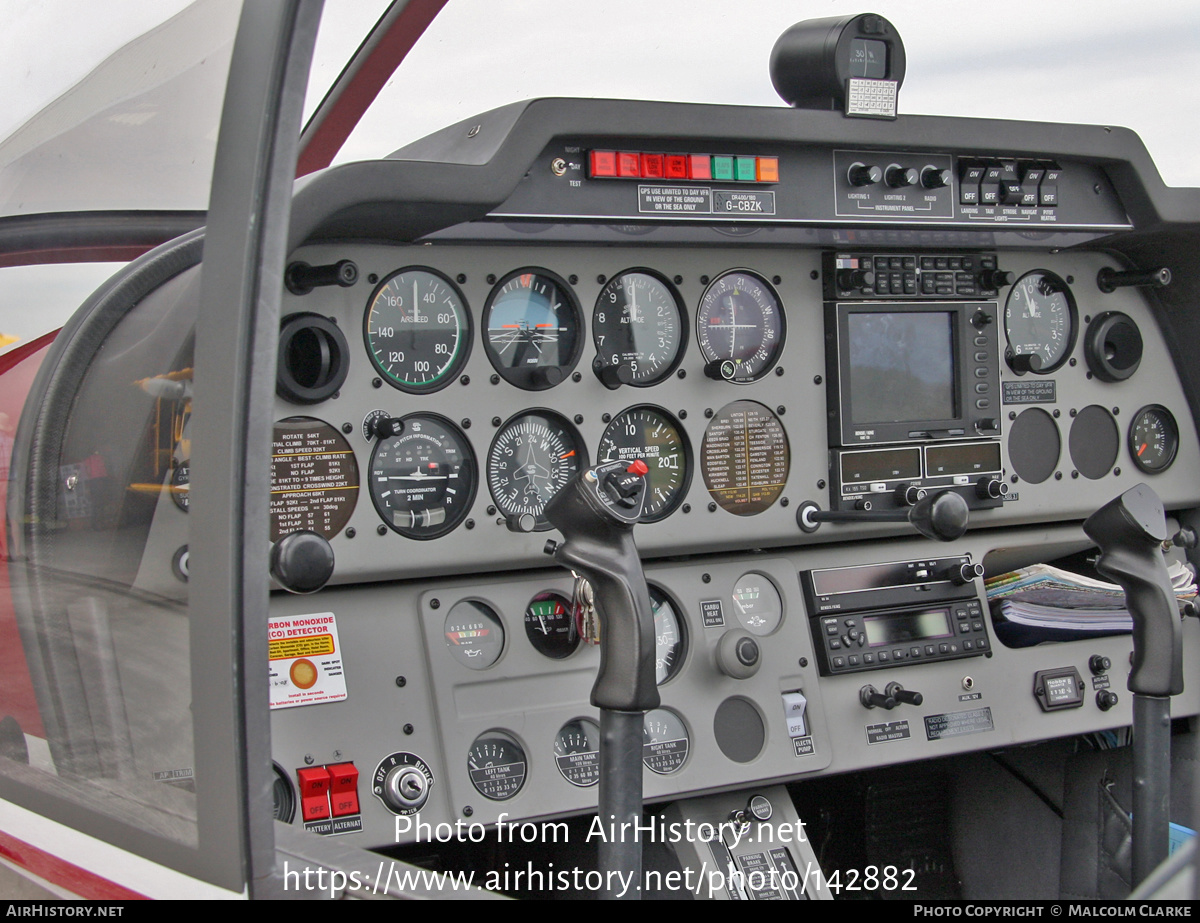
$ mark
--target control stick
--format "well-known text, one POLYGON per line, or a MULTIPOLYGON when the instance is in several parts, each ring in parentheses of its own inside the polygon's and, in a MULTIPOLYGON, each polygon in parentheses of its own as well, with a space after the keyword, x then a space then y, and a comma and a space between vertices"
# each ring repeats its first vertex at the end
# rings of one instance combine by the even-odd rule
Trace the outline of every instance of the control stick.
MULTIPOLYGON (((661 704, 655 680, 655 638, 650 597, 632 531, 642 512, 646 489, 644 460, 607 462, 582 471, 546 505, 546 519, 565 536, 563 544, 548 542, 545 549, 559 563, 586 577, 594 588, 595 604, 601 624, 601 663, 590 701, 601 710, 599 814, 617 835, 603 838, 599 848, 599 871, 615 886, 603 895, 610 900, 618 897, 617 881, 631 874, 641 877, 641 841, 620 831, 634 831, 642 816, 642 757, 644 713, 661 704)), ((632 887, 625 890, 624 899, 638 899, 640 891, 632 887)))
POLYGON ((1168 855, 1170 772, 1170 696, 1183 692, 1182 631, 1176 600, 1160 547, 1167 537, 1163 504, 1150 487, 1141 483, 1105 505, 1085 521, 1082 529, 1101 549, 1096 570, 1122 586, 1133 623, 1133 661, 1127 687, 1134 693, 1133 885, 1138 886, 1168 855))

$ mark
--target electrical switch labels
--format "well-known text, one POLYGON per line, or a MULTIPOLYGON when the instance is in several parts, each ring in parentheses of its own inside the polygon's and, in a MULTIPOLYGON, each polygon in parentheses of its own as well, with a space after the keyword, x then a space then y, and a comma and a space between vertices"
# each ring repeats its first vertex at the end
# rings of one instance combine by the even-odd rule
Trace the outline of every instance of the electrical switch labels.
POLYGON ((807 701, 801 690, 782 694, 783 705, 787 722, 789 738, 798 738, 807 736, 806 711, 807 701))

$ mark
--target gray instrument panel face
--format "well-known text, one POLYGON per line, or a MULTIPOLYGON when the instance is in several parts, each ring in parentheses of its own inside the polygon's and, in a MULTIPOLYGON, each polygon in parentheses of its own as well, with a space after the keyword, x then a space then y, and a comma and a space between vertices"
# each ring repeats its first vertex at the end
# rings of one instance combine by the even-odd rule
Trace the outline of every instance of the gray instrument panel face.
MULTIPOLYGON (((1131 721, 1131 698, 1123 688, 1128 636, 1010 651, 997 641, 987 616, 992 655, 837 677, 819 677, 798 572, 814 568, 969 554, 977 562, 1004 548, 1024 565, 1081 549, 1088 544, 1074 523, 1143 478, 1174 508, 1200 504, 1200 445, 1165 343, 1142 296, 1133 288, 1102 296, 1094 283, 1103 255, 999 251, 1000 267, 1019 277, 1039 267, 1073 279, 1081 330, 1069 362, 1050 375, 1015 376, 1001 361, 1001 384, 1037 382, 1043 403, 1002 405, 1002 460, 1010 480, 1009 413, 1041 407, 1058 431, 1061 452, 1045 482, 1013 484, 1002 508, 972 513, 971 531, 960 541, 936 547, 901 525, 825 525, 809 536, 795 526, 795 509, 805 498, 829 507, 823 309, 819 250, 343 244, 306 247, 292 256, 315 265, 348 258, 356 261, 363 281, 349 289, 321 288, 302 298, 285 294, 283 312, 312 311, 337 319, 351 348, 349 377, 336 398, 308 407, 277 401, 277 418, 313 416, 348 434, 366 494, 372 445, 361 432, 369 412, 438 414, 461 428, 479 463, 480 486, 465 523, 443 536, 420 542, 386 529, 368 495, 360 496, 345 529, 331 538, 337 561, 333 584, 315 597, 272 596, 272 616, 335 613, 345 666, 346 700, 273 712, 274 759, 292 776, 305 765, 351 761, 359 771, 363 829, 348 836, 376 848, 414 838, 370 791, 371 773, 388 753, 415 752, 429 765, 435 779, 420 819, 431 824, 470 821, 487 824, 595 810, 596 788, 572 785, 555 766, 554 737, 572 719, 598 717, 588 700, 599 656, 586 644, 560 661, 539 654, 526 637, 523 620, 528 603, 547 589, 570 595, 571 576, 550 566, 541 546, 554 532, 512 533, 485 511, 492 502, 484 469, 498 420, 538 407, 573 420, 593 461, 606 425, 604 417, 644 403, 663 409, 680 422, 697 468, 709 415, 736 401, 755 401, 778 415, 790 447, 790 471, 779 499, 758 515, 737 516, 716 505, 697 469, 679 509, 634 533, 651 581, 677 602, 690 639, 681 671, 661 687, 663 704, 681 719, 689 734, 688 756, 676 772, 645 774, 646 797, 655 800, 934 757, 1119 726, 1131 721), (430 394, 410 395, 384 384, 375 387, 362 333, 372 273, 381 279, 402 266, 430 266, 458 283, 476 326, 470 357, 449 386, 430 394), (520 267, 539 267, 570 281, 585 317, 578 377, 537 392, 493 382, 479 327, 491 283, 520 267), (680 371, 653 386, 606 389, 593 373, 592 312, 605 279, 635 267, 651 268, 676 283, 690 325, 680 371), (787 313, 787 339, 775 371, 748 385, 706 378, 694 326, 705 282, 733 269, 749 270, 771 282, 787 313), (739 578, 750 572, 765 575, 781 594, 783 622, 762 644, 763 666, 750 680, 734 680, 717 671, 714 652, 723 633, 737 625, 731 593, 739 578), (1146 347, 1140 368, 1131 379, 1110 384, 1089 378, 1082 343, 1086 320, 1104 311, 1124 311, 1139 323, 1146 347), (1090 686, 1082 708, 1043 714, 1030 690, 1036 670, 1075 666, 1086 678, 1088 657, 1098 653, 1111 657, 1118 707, 1101 713, 1090 686), (472 786, 467 760, 473 741, 488 731, 502 731, 525 749, 525 784, 505 801, 488 800, 472 786), (445 614, 464 599, 484 602, 498 614, 505 638, 497 660, 485 669, 472 669, 448 653, 445 614), (1152 403, 1171 409, 1180 427, 1179 457, 1167 472, 1145 476, 1131 463, 1125 435, 1136 410, 1152 403), (1120 439, 1114 468, 1096 479, 1073 475, 1069 431, 1078 412, 1092 405, 1114 413, 1120 439), (726 755, 713 721, 729 701, 762 720, 763 744, 745 763, 726 755), (858 703, 860 686, 894 681, 925 695, 924 705, 868 710, 858 703), (787 732, 783 695, 794 691, 807 698, 808 740, 798 744, 787 732), (722 600, 724 626, 713 625, 713 601, 722 600), (940 724, 971 732, 948 736, 928 729, 940 724)), ((1172 704, 1179 715, 1200 711, 1200 690, 1190 688, 1172 704)), ((1190 620, 1184 629, 1188 656, 1200 651, 1200 626, 1190 620)))
MULTIPOLYGON (((350 353, 349 374, 337 397, 309 407, 277 400, 277 420, 296 415, 317 418, 344 432, 356 458, 362 487, 347 527, 331 538, 337 560, 333 583, 543 566, 545 533, 516 534, 486 509, 494 503, 486 481, 487 452, 502 423, 524 410, 552 410, 572 423, 593 461, 609 418, 638 405, 653 405, 674 417, 692 450, 693 475, 678 508, 660 521, 639 525, 636 542, 645 557, 810 544, 909 533, 902 525, 827 525, 807 536, 796 526, 795 509, 806 499, 829 508, 823 304, 818 250, 758 249, 409 246, 350 244, 306 247, 292 256, 315 265, 350 258, 359 265, 360 282, 351 288, 321 287, 302 297, 284 294, 283 314, 309 310, 334 318, 346 335, 350 353), (376 410, 396 417, 418 412, 438 414, 460 427, 478 462, 479 488, 463 523, 439 538, 419 541, 386 529, 367 493, 372 444, 362 433, 363 419, 376 410), (367 281, 407 266, 430 266, 457 283, 475 322, 471 354, 450 384, 434 393, 409 394, 381 382, 367 355, 362 322, 374 286, 367 281), (524 267, 542 268, 571 283, 583 314, 582 353, 572 376, 545 390, 529 391, 498 380, 484 348, 481 318, 494 279, 524 267), (607 389, 593 373, 592 313, 605 280, 634 267, 650 268, 676 284, 690 328, 678 370, 656 385, 607 389), (786 312, 786 340, 776 366, 756 382, 745 384, 708 379, 695 330, 697 311, 708 281, 740 268, 771 282, 786 312), (714 501, 700 472, 702 444, 710 419, 734 401, 754 401, 777 415, 791 450, 787 480, 772 505, 755 515, 735 515, 714 501)), ((1018 278, 1039 267, 1073 279, 1081 330, 1068 364, 1047 375, 1014 375, 1001 360, 1001 389, 1053 386, 1053 401, 1000 405, 1002 458, 1011 493, 1001 509, 974 512, 971 529, 1083 518, 1141 477, 1129 455, 1124 435, 1136 410, 1153 403, 1167 406, 1180 424, 1180 451, 1171 469, 1150 478, 1168 509, 1200 502, 1200 446, 1165 344, 1140 292, 1127 288, 1105 296, 1094 285, 1097 271, 1112 262, 1097 254, 1058 254, 1001 250, 999 264, 1018 278), (1140 370, 1125 382, 1107 383, 1089 377, 1083 354, 1085 320, 1106 311, 1124 311, 1140 325, 1145 345, 1140 370), (1059 433, 1060 453, 1045 482, 1013 482, 1008 439, 1013 417, 1031 406, 1047 411, 1059 433), (1113 470, 1096 479, 1075 475, 1069 450, 1071 426, 1077 412, 1095 404, 1112 411, 1121 438, 1113 470)), ((1001 319, 1007 287, 996 304, 1001 319)))

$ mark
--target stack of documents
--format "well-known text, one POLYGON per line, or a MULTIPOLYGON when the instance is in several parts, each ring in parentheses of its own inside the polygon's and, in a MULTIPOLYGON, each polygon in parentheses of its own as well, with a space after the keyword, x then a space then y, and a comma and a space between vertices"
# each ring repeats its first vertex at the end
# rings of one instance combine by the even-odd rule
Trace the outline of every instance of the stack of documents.
MULTIPOLYGON (((1039 564, 986 580, 986 592, 991 605, 996 633, 1002 642, 1011 647, 1029 646, 1046 641, 1059 641, 1131 632, 1132 620, 1126 607, 1124 591, 1117 585, 1043 564, 1039 564)), ((1196 574, 1190 566, 1179 562, 1168 562, 1168 572, 1178 600, 1183 601, 1197 596, 1196 574)))

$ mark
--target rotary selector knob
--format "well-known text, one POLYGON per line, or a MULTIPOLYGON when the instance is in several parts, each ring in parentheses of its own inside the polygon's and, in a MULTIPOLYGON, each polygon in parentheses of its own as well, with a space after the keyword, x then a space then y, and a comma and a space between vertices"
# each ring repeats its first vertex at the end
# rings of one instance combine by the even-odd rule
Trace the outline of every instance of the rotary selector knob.
POLYGON ((914 168, 906 168, 898 164, 892 164, 887 167, 884 174, 884 178, 887 185, 892 188, 902 188, 916 185, 919 181, 919 172, 914 168))
POLYGON ((1097 706, 1103 711, 1108 711, 1119 703, 1119 696, 1114 692, 1108 689, 1104 689, 1097 692, 1096 697, 1097 706))
POLYGON ((406 752, 398 752, 385 757, 378 765, 373 776, 372 791, 392 813, 399 815, 410 815, 419 811, 428 799, 430 789, 434 782, 432 773, 425 761, 415 754, 406 752))
POLYGON ((841 269, 837 271, 837 285, 841 291, 851 291, 859 289, 872 289, 875 283, 875 276, 872 271, 863 269, 841 269))
POLYGON ((850 166, 846 177, 852 186, 861 187, 879 183, 883 178, 883 172, 880 167, 873 165, 867 165, 860 162, 856 162, 850 166))
POLYGON ((980 478, 976 485, 976 494, 980 499, 989 500, 1001 499, 1008 494, 1008 485, 999 479, 992 477, 980 478))
POLYGON ((921 170, 920 177, 921 187, 932 190, 945 187, 949 185, 951 176, 950 171, 938 168, 931 165, 927 165, 921 170))

